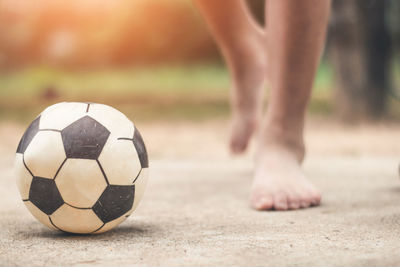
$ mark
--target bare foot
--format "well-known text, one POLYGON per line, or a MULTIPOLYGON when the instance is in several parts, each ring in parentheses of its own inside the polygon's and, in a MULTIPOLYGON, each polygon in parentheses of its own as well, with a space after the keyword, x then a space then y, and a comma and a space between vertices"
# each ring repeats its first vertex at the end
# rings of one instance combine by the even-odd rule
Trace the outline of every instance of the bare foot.
POLYGON ((231 99, 232 113, 232 124, 230 144, 231 152, 236 154, 244 152, 246 150, 249 140, 256 129, 262 112, 262 93, 265 84, 266 68, 266 63, 265 48, 263 47, 264 37, 261 31, 248 38, 243 38, 242 44, 237 48, 232 50, 227 57, 232 79, 231 99))
POLYGON ((250 200, 252 207, 258 210, 290 210, 304 208, 319 205, 321 199, 321 195, 319 191, 305 176, 301 168, 301 161, 304 153, 301 145, 300 149, 294 149, 294 146, 281 143, 278 142, 270 143, 266 145, 258 152, 256 162, 255 174, 251 191, 250 200))

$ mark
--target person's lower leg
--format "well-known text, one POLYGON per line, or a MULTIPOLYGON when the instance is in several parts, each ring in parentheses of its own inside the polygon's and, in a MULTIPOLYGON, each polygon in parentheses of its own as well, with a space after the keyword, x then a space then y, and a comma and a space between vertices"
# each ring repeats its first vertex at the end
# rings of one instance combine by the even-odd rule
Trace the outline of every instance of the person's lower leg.
POLYGON ((268 73, 271 85, 267 113, 261 129, 256 160, 255 176, 251 193, 251 203, 254 208, 261 210, 276 209, 281 210, 302 208, 319 204, 320 200, 320 193, 305 177, 300 167, 304 154, 303 132, 306 109, 324 41, 330 4, 330 0, 305 0, 299 1, 285 0, 269 1, 266 12, 268 26, 267 31, 268 36, 267 45, 270 72, 268 73))
POLYGON ((237 153, 243 152, 246 148, 249 140, 255 129, 260 118, 262 106, 262 91, 264 86, 266 65, 264 43, 264 30, 253 21, 252 17, 243 0, 233 0, 228 2, 220 0, 196 0, 197 5, 204 16, 221 50, 228 65, 232 78, 231 100, 233 113, 232 126, 232 134, 230 144, 232 152, 237 153))

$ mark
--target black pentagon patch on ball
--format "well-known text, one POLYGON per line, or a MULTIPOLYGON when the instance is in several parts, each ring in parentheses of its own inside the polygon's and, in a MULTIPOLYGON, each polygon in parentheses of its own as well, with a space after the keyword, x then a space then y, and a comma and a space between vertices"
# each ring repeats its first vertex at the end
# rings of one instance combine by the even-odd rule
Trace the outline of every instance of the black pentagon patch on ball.
POLYGON ((66 154, 68 158, 96 159, 98 158, 110 134, 110 132, 101 124, 89 116, 85 116, 66 127, 61 132, 63 142, 66 154))
POLYGON ((148 161, 148 157, 146 148, 144 142, 140 133, 135 126, 134 133, 133 142, 135 147, 138 154, 142 169, 143 168, 148 168, 149 164, 148 161))
POLYGON ((39 128, 40 116, 39 116, 30 124, 28 128, 25 132, 21 139, 17 149, 17 153, 24 153, 30 143, 39 130, 39 128))
POLYGON ((105 223, 113 220, 118 218, 127 212, 132 208, 134 199, 135 190, 135 186, 109 185, 104 191, 98 200, 92 208, 98 217, 105 223))
POLYGON ((29 193, 29 200, 37 207, 42 211, 48 215, 50 215, 60 207, 64 204, 62 197, 57 188, 55 181, 53 180, 40 177, 33 177, 29 193))

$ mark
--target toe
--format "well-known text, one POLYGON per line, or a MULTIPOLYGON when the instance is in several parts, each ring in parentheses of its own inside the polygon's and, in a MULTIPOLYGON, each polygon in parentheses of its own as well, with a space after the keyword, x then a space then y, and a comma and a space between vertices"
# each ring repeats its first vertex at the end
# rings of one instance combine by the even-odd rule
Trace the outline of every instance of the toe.
POLYGON ((235 119, 234 117, 231 132, 232 130, 230 141, 230 149, 233 154, 239 154, 244 152, 247 148, 250 139, 256 127, 257 120, 254 119, 255 115, 241 117, 237 114, 235 119))
POLYGON ((301 208, 300 207, 300 203, 299 199, 300 199, 297 195, 293 195, 288 198, 288 205, 289 209, 293 210, 301 208))
POLYGON ((300 201, 300 207, 302 208, 306 208, 310 207, 312 200, 311 196, 308 194, 303 194, 301 197, 299 203, 300 201))
POLYGON ((247 145, 247 141, 241 140, 236 136, 233 136, 230 143, 230 149, 233 154, 238 154, 243 153, 246 149, 247 145))
POLYGON ((320 191, 313 186, 309 186, 308 188, 307 186, 305 193, 308 199, 310 205, 308 206, 316 206, 320 204, 321 199, 321 195, 320 191))
POLYGON ((288 208, 288 203, 286 194, 277 194, 274 198, 274 208, 277 210, 287 210, 288 208))
POLYGON ((318 206, 320 204, 321 200, 321 193, 318 191, 314 191, 313 193, 312 191, 312 196, 311 205, 314 206, 318 206))
POLYGON ((273 203, 272 198, 267 196, 262 196, 264 197, 260 197, 253 200, 251 202, 253 208, 260 211, 263 210, 269 210, 273 208, 273 203))
POLYGON ((234 129, 234 133, 233 131, 230 142, 230 148, 232 153, 234 154, 238 154, 243 153, 246 149, 251 135, 249 132, 237 130, 236 132, 234 129))

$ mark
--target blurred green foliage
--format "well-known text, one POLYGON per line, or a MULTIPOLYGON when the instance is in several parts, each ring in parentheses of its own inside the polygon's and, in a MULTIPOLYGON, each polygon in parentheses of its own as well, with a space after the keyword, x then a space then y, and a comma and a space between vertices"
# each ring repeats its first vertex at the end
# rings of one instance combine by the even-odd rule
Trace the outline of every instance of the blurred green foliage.
MULTIPOLYGON (((30 1, 0 0, 0 118, 13 118, 26 121, 30 120, 48 105, 62 101, 77 101, 100 102, 116 106, 123 111, 140 119, 190 118, 197 119, 229 115, 229 74, 223 65, 215 44, 202 18, 190 0, 135 0, 131 1, 119 0, 114 1, 100 0, 62 0, 58 1, 46 0, 30 1)), ((333 93, 334 81, 332 68, 325 58, 319 69, 309 110, 314 113, 332 114, 333 109, 333 93)), ((400 95, 400 64, 393 59, 393 88, 392 95, 400 95)), ((254 12, 261 22, 263 11, 262 1, 249 1, 254 12)), ((390 24, 394 26, 399 17, 393 16, 390 24)), ((396 107, 396 101, 391 98, 391 105, 396 107)), ((392 9, 397 11, 400 5, 396 4, 392 9)), ((399 33, 398 28, 394 27, 393 32, 399 33)))
POLYGON ((216 65, 194 65, 192 66, 160 66, 149 68, 141 68, 107 69, 91 71, 71 71, 46 67, 33 67, 20 71, 7 74, 0 74, 0 78, 1 88, 0 97, 8 97, 29 98, 39 96, 51 87, 64 97, 79 97, 83 95, 99 95, 104 96, 140 93, 193 93, 197 91, 218 92, 227 88, 229 81, 228 73, 222 66, 216 65))
MULTIPOLYGON (((198 65, 189 65, 161 66, 149 68, 137 68, 109 69, 86 71, 76 71, 46 67, 31 67, 17 72, 7 73, 0 73, 0 117, 15 118, 21 120, 31 119, 46 106, 56 102, 71 101, 99 102, 113 105, 139 119, 163 119, 167 118, 190 119, 200 119, 227 115, 229 111, 229 75, 225 67, 219 64, 198 65)), ((317 75, 311 109, 315 112, 331 112, 330 98, 332 79, 332 71, 328 64, 322 64, 317 75)))

